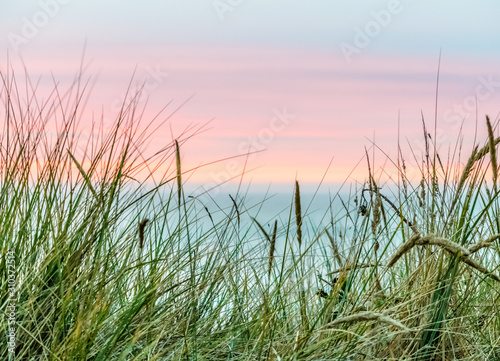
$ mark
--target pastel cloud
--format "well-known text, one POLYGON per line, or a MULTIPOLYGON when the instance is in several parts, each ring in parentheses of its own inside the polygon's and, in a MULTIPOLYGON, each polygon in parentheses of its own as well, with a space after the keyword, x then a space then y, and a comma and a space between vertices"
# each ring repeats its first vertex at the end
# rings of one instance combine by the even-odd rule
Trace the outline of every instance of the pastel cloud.
MULTIPOLYGON (((196 93, 194 98, 181 108, 166 126, 157 130, 150 146, 160 148, 176 136, 191 124, 203 124, 213 118, 208 131, 193 138, 183 148, 186 166, 190 167, 241 154, 246 145, 255 143, 261 152, 249 164, 252 176, 259 181, 292 179, 297 175, 312 182, 321 178, 329 162, 333 158, 331 179, 343 180, 364 154, 364 147, 371 147, 371 140, 389 153, 395 154, 399 118, 401 141, 421 139, 421 111, 431 129, 434 120, 435 92, 439 47, 443 47, 439 86, 438 113, 441 148, 456 138, 460 121, 464 121, 464 133, 471 134, 475 126, 475 111, 471 111, 471 100, 476 98, 483 79, 492 79, 489 95, 478 100, 480 125, 486 112, 494 119, 498 111, 500 75, 498 71, 499 49, 493 45, 498 29, 493 7, 488 11, 464 2, 401 1, 402 11, 348 63, 339 48, 341 42, 352 42, 355 31, 374 19, 372 14, 387 7, 388 1, 362 1, 355 4, 319 0, 312 6, 310 2, 294 0, 275 0, 272 5, 265 1, 243 2, 221 22, 210 1, 201 3, 197 8, 178 2, 152 1, 138 9, 132 1, 111 1, 105 6, 95 1, 66 4, 44 29, 23 48, 22 54, 29 72, 36 79, 41 74, 46 80, 39 88, 49 91, 53 85, 50 73, 64 85, 70 85, 78 68, 84 43, 87 38, 86 63, 90 64, 85 73, 97 77, 82 125, 89 127, 92 108, 97 115, 103 110, 107 118, 113 118, 134 72, 133 90, 143 84, 149 101, 143 119, 152 119, 158 110, 173 99, 165 115, 196 93), (285 110, 297 116, 283 130, 273 132, 271 141, 258 140, 270 129, 275 109, 285 110), (451 14, 458 4, 468 10, 451 14), (441 26, 444 14, 450 16, 446 27, 441 26)), ((19 31, 22 17, 40 10, 36 6, 28 9, 15 6, 8 21, 2 23, 2 32, 19 31)), ((222 162, 198 170, 192 179, 201 182, 211 181, 214 173, 226 172, 228 165, 222 162)), ((243 169, 239 158, 238 165, 230 169, 243 169)))

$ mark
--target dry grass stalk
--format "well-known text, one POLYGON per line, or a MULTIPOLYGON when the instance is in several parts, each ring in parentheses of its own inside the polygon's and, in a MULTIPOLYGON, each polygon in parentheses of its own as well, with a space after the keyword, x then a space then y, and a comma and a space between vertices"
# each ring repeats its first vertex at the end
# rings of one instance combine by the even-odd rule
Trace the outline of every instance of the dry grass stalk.
POLYGON ((338 263, 339 267, 342 267, 343 263, 342 260, 338 247, 335 242, 332 235, 331 236, 327 230, 325 230, 326 233, 329 239, 333 250, 334 256, 338 263))
POLYGON ((327 275, 331 275, 345 271, 348 271, 352 269, 359 269, 363 268, 376 267, 376 265, 374 264, 357 264, 355 265, 350 265, 352 266, 347 265, 341 268, 337 269, 334 270, 328 273, 327 274, 327 275))
POLYGON ((181 204, 182 192, 181 165, 180 152, 179 145, 177 140, 175 140, 176 160, 176 164, 177 172, 176 176, 178 189, 178 202, 179 206, 181 204))
MULTIPOLYGON (((296 179, 295 186, 295 210, 297 230, 297 238, 299 246, 299 250, 301 249, 302 241, 302 215, 300 193, 300 189, 298 181, 296 179)), ((300 311, 302 323, 302 328, 305 333, 309 328, 309 322, 307 314, 307 309, 305 293, 303 279, 299 283, 299 293, 300 311)))
POLYGON ((234 198, 229 194, 229 196, 232 202, 236 212, 237 216, 237 221, 238 229, 240 226, 240 212, 237 204, 234 198))
MULTIPOLYGON (((494 149, 497 144, 500 143, 500 137, 493 139, 489 139, 489 143, 479 150, 475 147, 465 167, 458 185, 455 198, 453 200, 450 209, 453 209, 457 202, 460 196, 461 190, 463 188, 464 184, 470 173, 474 164, 485 156, 489 152, 494 149)), ((486 119, 489 121, 489 118, 486 119)))
POLYGON ((270 277, 271 275, 272 267, 274 256, 275 247, 277 232, 277 226, 278 222, 279 221, 275 220, 273 232, 271 239, 269 258, 268 276, 270 277))
POLYGON ((453 210, 460 197, 461 191, 471 171, 473 166, 477 159, 480 159, 476 156, 478 155, 477 147, 475 147, 463 171, 456 190, 456 194, 451 204, 450 209, 453 210))
POLYGON ((271 239, 269 235, 266 231, 264 227, 254 218, 252 216, 252 219, 257 225, 261 231, 264 235, 267 240, 271 243, 271 239))
POLYGON ((434 245, 439 246, 444 249, 451 253, 459 253, 464 256, 470 256, 470 251, 464 247, 457 244, 445 238, 432 235, 426 235, 428 236, 421 237, 415 240, 415 245, 434 245))
POLYGON ((388 264, 389 268, 393 266, 400 258, 412 248, 417 245, 434 245, 439 246, 444 249, 451 253, 460 253, 465 256, 468 256, 472 253, 467 249, 447 239, 442 237, 438 237, 434 235, 429 235, 422 237, 418 234, 415 234, 395 253, 388 264))
POLYGON ((301 247, 302 241, 302 223, 301 208, 300 189, 298 181, 296 181, 295 184, 295 213, 296 217, 297 233, 297 237, 299 245, 299 247, 301 247))
POLYGON ((493 177, 493 188, 496 192, 497 185, 498 171, 496 153, 495 139, 494 138, 493 129, 490 121, 489 116, 486 116, 486 119, 488 131, 489 146, 489 150, 491 161, 493 177))
MULTIPOLYGON (((482 158, 490 151, 491 143, 490 141, 489 143, 479 150, 480 151, 473 152, 473 155, 475 152, 474 163, 481 159, 482 158)), ((493 140, 493 146, 499 145, 497 144, 500 143, 500 137, 498 137, 493 140)))
POLYGON ((421 193, 420 191, 419 203, 419 207, 424 207, 426 198, 426 194, 425 187, 426 187, 425 183, 425 179, 423 176, 420 183, 421 193))
POLYGON ((372 175, 371 165, 370 164, 368 152, 365 146, 365 152, 367 160, 368 171, 369 181, 369 187, 371 191, 375 191, 377 189, 376 186, 375 182, 372 175))
POLYGON ((397 251, 388 264, 388 268, 392 267, 403 255, 416 245, 435 245, 440 247, 453 254, 460 254, 460 260, 474 268, 480 272, 499 282, 500 282, 500 278, 489 271, 477 262, 469 257, 471 254, 488 245, 495 240, 500 238, 500 235, 493 236, 484 241, 482 241, 468 249, 465 248, 445 238, 432 235, 428 235, 422 238, 418 233, 412 237, 397 251))
POLYGON ((485 268, 477 262, 469 257, 466 257, 462 256, 461 259, 463 262, 469 265, 485 275, 493 279, 498 282, 500 282, 500 278, 496 275, 492 273, 485 268))
POLYGON ((373 211, 373 217, 371 226, 372 234, 376 235, 377 228, 380 223, 381 217, 381 211, 382 203, 380 194, 377 190, 376 192, 375 201, 374 200, 373 211))
POLYGON ((404 223, 405 223, 415 231, 413 232, 417 232, 416 229, 415 224, 414 224, 406 219, 399 209, 392 201, 377 190, 374 190, 370 188, 369 189, 365 189, 361 192, 368 191, 371 193, 376 193, 379 198, 380 196, 380 206, 382 206, 382 204, 381 199, 385 200, 394 210, 399 216, 404 223))
POLYGON ((300 282, 299 287, 300 306, 300 310, 302 325, 303 331, 307 332, 308 331, 310 327, 307 312, 306 296, 303 282, 300 282))
POLYGON ((405 326, 400 322, 382 314, 370 311, 364 311, 355 314, 339 318, 325 325, 325 327, 330 328, 335 325, 343 323, 349 323, 367 321, 374 321, 383 322, 397 327, 406 331, 410 331, 410 329, 405 326))
POLYGON ((389 268, 393 266, 400 258, 412 248, 415 246, 415 243, 418 238, 420 238, 420 234, 416 233, 418 234, 413 235, 410 239, 401 246, 393 256, 389 262, 387 266, 389 268))
POLYGON ((471 254, 476 252, 485 247, 487 247, 491 245, 495 240, 500 239, 500 234, 499 234, 492 236, 485 240, 481 241, 480 241, 476 244, 470 247, 469 250, 471 254))

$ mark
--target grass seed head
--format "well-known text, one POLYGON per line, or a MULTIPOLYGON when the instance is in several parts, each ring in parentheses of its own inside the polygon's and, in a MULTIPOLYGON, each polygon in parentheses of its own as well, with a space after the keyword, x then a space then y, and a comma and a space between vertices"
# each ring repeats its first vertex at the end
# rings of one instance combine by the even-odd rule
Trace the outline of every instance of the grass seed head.
POLYGON ((297 238, 299 246, 300 247, 301 247, 302 241, 302 221, 301 204, 300 189, 298 181, 296 181, 295 184, 295 213, 296 217, 297 233, 297 238))
POLYGON ((139 246, 142 250, 144 243, 144 230, 146 226, 146 225, 149 221, 149 219, 145 218, 140 222, 139 223, 138 227, 139 233, 139 246))

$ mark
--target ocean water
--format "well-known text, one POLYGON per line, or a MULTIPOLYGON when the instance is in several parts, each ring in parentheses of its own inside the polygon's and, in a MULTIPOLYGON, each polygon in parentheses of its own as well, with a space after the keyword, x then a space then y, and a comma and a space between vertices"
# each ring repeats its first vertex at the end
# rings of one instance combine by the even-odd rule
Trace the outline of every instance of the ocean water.
MULTIPOLYGON (((280 224, 295 223, 295 211, 294 184, 286 186, 271 186, 267 189, 256 187, 241 188, 238 190, 235 186, 231 189, 226 188, 216 192, 200 192, 200 188, 186 189, 185 194, 187 200, 195 200, 199 207, 210 213, 214 220, 221 221, 231 212, 235 212, 237 207, 241 219, 254 219, 263 225, 272 225, 276 219, 280 224)), ((354 196, 345 191, 314 189, 310 187, 301 187, 300 198, 303 224, 315 227, 326 226, 346 216, 347 210, 355 211, 354 196)))
MULTIPOLYGON (((149 217, 156 212, 158 218, 156 224, 171 224, 160 237, 164 240, 174 233, 176 239, 185 240, 186 230, 188 224, 191 239, 195 242, 202 240, 203 244, 202 248, 206 250, 221 246, 228 250, 239 248, 239 255, 247 254, 251 259, 261 258, 263 267, 266 265, 270 247, 263 230, 271 237, 277 220, 276 257, 285 256, 291 261, 290 246, 296 256, 299 248, 297 234, 297 225, 295 211, 294 183, 285 185, 266 187, 225 187, 216 192, 212 191, 205 192, 203 187, 188 185, 183 186, 183 199, 180 210, 176 184, 166 186, 163 193, 158 195, 156 203, 149 214, 143 212, 137 218, 149 217), (176 234, 180 223, 181 235, 176 234)), ((355 253, 360 254, 360 263, 369 263, 375 238, 371 232, 370 225, 359 211, 361 186, 318 188, 301 184, 302 245, 301 249, 310 270, 324 274, 339 267, 334 256, 330 237, 331 235, 343 259, 352 259, 355 253), (357 194, 358 204, 354 201, 357 194)), ((389 240, 386 236, 386 232, 381 232, 379 241, 382 251, 390 241, 391 245, 386 252, 391 253, 401 244, 397 234, 389 240)), ((158 233, 154 237, 150 227, 149 234, 151 244, 158 240, 158 233)), ((388 207, 387 216, 396 216, 388 207)))

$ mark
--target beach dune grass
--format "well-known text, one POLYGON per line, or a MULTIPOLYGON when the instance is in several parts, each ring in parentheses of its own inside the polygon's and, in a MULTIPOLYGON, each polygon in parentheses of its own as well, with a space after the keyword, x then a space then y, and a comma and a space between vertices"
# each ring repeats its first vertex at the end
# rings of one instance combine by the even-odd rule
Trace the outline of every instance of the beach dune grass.
MULTIPOLYGON (((191 134, 183 134, 150 158, 141 146, 150 135, 139 130, 134 101, 125 103, 109 133, 96 128, 86 140, 78 138, 78 121, 85 94, 78 82, 66 93, 56 88, 49 99, 38 99, 36 89, 21 91, 12 73, 2 74, 2 127, 0 139, 0 306, 3 314, 11 314, 12 270, 9 255, 15 254, 15 360, 363 360, 367 359, 420 360, 450 359, 491 360, 500 358, 500 319, 498 311, 499 218, 496 147, 500 140, 493 135, 499 123, 486 119, 484 145, 476 146, 465 163, 453 156, 444 165, 424 126, 425 152, 413 155, 421 160, 420 180, 409 179, 401 155, 394 161, 399 177, 392 183, 381 180, 370 158, 366 184, 341 202, 345 208, 324 210, 332 219, 326 224, 310 224, 297 180, 292 188, 289 218, 268 220, 252 214, 243 194, 231 195, 232 208, 221 210, 222 218, 214 218, 206 205, 198 212, 198 199, 185 198, 181 162, 182 144, 191 134), (167 170, 158 178, 147 172, 150 163, 167 170), (56 118, 58 132, 52 135, 49 124, 56 118)), ((11 332, 7 322, 0 323, 0 332, 5 340, 11 332)), ((1 347, 0 358, 12 358, 11 348, 1 347)))

